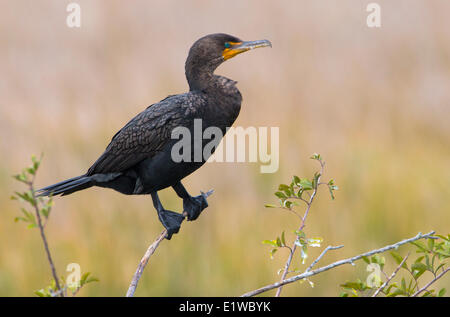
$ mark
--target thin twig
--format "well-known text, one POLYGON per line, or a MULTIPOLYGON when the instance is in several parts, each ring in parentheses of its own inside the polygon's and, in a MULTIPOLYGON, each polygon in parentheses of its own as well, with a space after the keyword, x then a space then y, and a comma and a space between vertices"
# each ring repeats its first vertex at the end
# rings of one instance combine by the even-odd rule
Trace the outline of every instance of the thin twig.
POLYGON ((156 249, 162 241, 167 235, 167 230, 165 229, 158 237, 148 248, 146 252, 141 260, 135 273, 133 277, 127 292, 126 297, 133 297, 137 286, 145 267, 147 264, 151 255, 155 252, 156 249))
POLYGON ((376 297, 389 283, 396 275, 400 269, 406 261, 409 256, 409 252, 393 272, 387 279, 375 292, 372 296, 372 297, 376 297))
MULTIPOLYGON (((319 184, 320 184, 320 180, 323 174, 325 162, 320 160, 319 161, 319 162, 321 166, 320 174, 318 178, 317 177, 317 182, 312 194, 310 196, 309 202, 307 202, 307 208, 303 217, 301 220, 302 222, 298 230, 298 231, 302 231, 305 225, 305 222, 310 210, 312 204, 317 192, 319 184)), ((297 242, 299 241, 299 237, 297 237, 294 242, 292 246, 291 251, 287 260, 281 277, 280 282, 284 280, 285 280, 286 277, 289 271, 290 266, 297 246, 297 242)), ((277 290, 276 295, 274 296, 278 297, 280 296, 282 289, 281 285, 277 290)))
POLYGON ((450 270, 450 267, 449 267, 444 270, 432 280, 426 285, 419 290, 410 297, 416 297, 421 293, 424 291, 430 286, 444 275, 450 270))
MULTIPOLYGON (((385 252, 392 249, 395 249, 402 245, 421 239, 426 239, 431 237, 436 231, 432 231, 426 234, 419 233, 414 237, 386 246, 382 248, 373 250, 353 257, 338 261, 328 265, 315 270, 306 272, 275 283, 260 288, 253 291, 248 292, 242 295, 242 297, 247 297, 254 296, 279 287, 288 284, 298 281, 323 272, 345 264, 351 264, 356 261, 364 257, 368 257, 372 255, 385 252)), ((440 278, 449 268, 437 277, 440 278)))
POLYGON ((324 250, 323 251, 311 264, 305 271, 305 272, 309 272, 314 266, 314 265, 318 263, 326 253, 330 250, 336 250, 341 248, 345 246, 343 245, 339 245, 341 246, 329 246, 324 250))

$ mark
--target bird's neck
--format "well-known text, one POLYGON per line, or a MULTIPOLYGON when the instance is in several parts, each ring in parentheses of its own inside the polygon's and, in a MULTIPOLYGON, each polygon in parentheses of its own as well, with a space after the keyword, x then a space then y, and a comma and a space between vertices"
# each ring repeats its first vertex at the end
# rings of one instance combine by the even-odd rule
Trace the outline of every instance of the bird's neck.
POLYGON ((190 54, 186 61, 185 68, 185 72, 188 83, 191 91, 197 90, 202 91, 207 89, 215 84, 216 77, 218 77, 213 74, 216 69, 223 61, 221 57, 206 62, 198 59, 190 54))
POLYGON ((186 70, 186 77, 189 85, 190 91, 203 91, 207 89, 213 84, 214 78, 215 77, 213 73, 214 72, 204 71, 190 71, 186 70))

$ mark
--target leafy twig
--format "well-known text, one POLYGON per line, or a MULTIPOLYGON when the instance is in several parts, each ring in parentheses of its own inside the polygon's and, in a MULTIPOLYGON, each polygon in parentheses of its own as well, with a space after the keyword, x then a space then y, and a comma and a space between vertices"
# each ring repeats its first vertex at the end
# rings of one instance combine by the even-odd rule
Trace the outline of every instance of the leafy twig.
POLYGON ((450 271, 450 267, 449 267, 444 270, 432 280, 423 287, 417 291, 417 292, 412 295, 412 297, 416 297, 421 293, 427 289, 429 287, 435 282, 443 276, 449 271, 450 271))
POLYGON ((400 269, 404 264, 409 256, 409 252, 393 272, 387 279, 375 292, 372 296, 372 297, 376 297, 389 283, 396 275, 400 269))
MULTIPOLYGON (((298 230, 300 233, 305 226, 305 222, 310 210, 312 204, 316 195, 318 187, 320 183, 320 180, 323 174, 325 162, 320 159, 319 155, 317 160, 318 160, 321 166, 320 174, 318 176, 314 187, 313 192, 310 196, 309 201, 302 199, 307 205, 305 213, 301 220, 301 224, 298 230)), ((293 244, 288 258, 285 264, 283 272, 280 281, 283 281, 288 273, 293 257, 295 253, 298 242, 300 237, 297 237, 293 244)), ((277 290, 275 297, 279 297, 280 296, 282 289, 281 285, 277 290)))
POLYGON ((57 291, 56 294, 64 298, 64 293, 62 292, 55 266, 50 252, 47 239, 45 233, 44 228, 47 222, 51 206, 51 197, 47 204, 40 210, 39 204, 43 199, 36 197, 34 186, 35 179, 41 160, 37 160, 35 156, 31 157, 33 165, 25 169, 21 173, 14 176, 15 179, 27 185, 29 192, 20 193, 18 192, 10 198, 15 199, 20 198, 29 203, 34 210, 37 220, 37 225, 33 216, 22 207, 22 211, 26 217, 16 217, 15 221, 22 220, 26 222, 30 222, 29 228, 38 226, 41 238, 42 239, 47 257, 51 270, 57 291), (45 223, 42 222, 41 213, 45 216, 45 223))
MULTIPOLYGON (((35 210, 35 212, 41 237, 44 245, 45 251, 47 255, 48 261, 50 265, 53 277, 54 278, 56 287, 59 292, 61 288, 55 266, 53 261, 51 255, 46 237, 44 230, 44 226, 43 226, 36 198, 33 183, 34 185, 34 174, 32 180, 29 184, 30 191, 33 199, 35 202, 35 204, 32 204, 35 210)), ((64 297, 64 293, 62 291, 59 296, 64 297)))

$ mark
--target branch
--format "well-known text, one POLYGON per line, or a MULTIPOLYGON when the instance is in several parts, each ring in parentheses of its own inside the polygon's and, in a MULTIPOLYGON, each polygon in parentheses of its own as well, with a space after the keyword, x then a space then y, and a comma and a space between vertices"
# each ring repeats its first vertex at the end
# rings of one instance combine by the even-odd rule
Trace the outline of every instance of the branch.
MULTIPOLYGON (((148 248, 146 252, 142 258, 134 275, 131 282, 127 292, 126 297, 133 297, 137 287, 138 283, 149 260, 151 256, 156 250, 160 243, 163 241, 167 234, 166 228, 148 248)), ((213 190, 209 190, 209 191, 205 193, 201 192, 201 194, 205 199, 210 196, 213 192, 213 190)), ((187 218, 187 212, 183 210, 183 216, 187 218)))
POLYGON ((156 249, 162 241, 166 236, 167 234, 167 230, 165 229, 158 237, 148 248, 146 252, 141 260, 135 273, 133 277, 126 295, 126 297, 133 297, 138 283, 140 279, 144 269, 148 262, 150 257, 155 251, 156 249))
POLYGON ((400 269, 406 261, 409 256, 409 253, 408 253, 398 266, 391 275, 387 279, 375 292, 372 296, 372 297, 376 297, 388 284, 395 276, 400 269))
MULTIPOLYGON (((430 238, 436 231, 432 231, 426 234, 419 233, 414 237, 407 239, 401 241, 384 247, 379 249, 374 250, 349 258, 343 260, 337 261, 331 264, 312 271, 308 271, 303 273, 270 285, 265 286, 256 290, 240 295, 243 297, 247 297, 254 296, 290 283, 310 277, 342 265, 347 264, 351 264, 356 261, 364 257, 368 257, 372 255, 385 252, 389 250, 398 248, 400 246, 417 240, 430 238)), ((450 269, 450 268, 440 274, 435 280, 439 278, 446 272, 450 269)), ((425 287, 427 287, 432 284, 430 284, 425 287)))
POLYGON ((447 268, 443 271, 426 285, 419 290, 410 297, 416 297, 421 293, 424 291, 436 281, 439 279, 450 270, 450 266, 449 268, 447 268))
POLYGON ((309 272, 314 266, 314 265, 318 263, 325 254, 330 250, 336 250, 341 248, 345 246, 343 245, 339 245, 341 246, 334 246, 336 247, 330 246, 328 246, 311 264, 305 271, 305 272, 309 272))

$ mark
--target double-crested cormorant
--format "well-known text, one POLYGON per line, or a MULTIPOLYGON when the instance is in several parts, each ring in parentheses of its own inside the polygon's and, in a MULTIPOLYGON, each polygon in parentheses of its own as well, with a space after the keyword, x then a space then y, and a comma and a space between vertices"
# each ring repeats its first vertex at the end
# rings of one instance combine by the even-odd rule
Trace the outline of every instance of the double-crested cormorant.
MULTIPOLYGON (((65 195, 94 186, 111 188, 124 194, 150 194, 159 219, 168 232, 166 238, 170 239, 173 233, 177 233, 185 216, 181 214, 164 209, 156 192, 170 186, 183 201, 183 208, 187 215, 187 220, 195 220, 208 205, 204 194, 195 197, 191 197, 180 181, 205 163, 208 157, 203 157, 197 163, 196 160, 176 162, 171 157, 172 147, 178 141, 171 138, 172 129, 183 126, 193 132, 195 119, 201 119, 203 131, 209 127, 218 127, 225 135, 227 127, 231 126, 239 114, 242 97, 233 80, 214 74, 215 69, 223 62, 243 52, 259 47, 272 46, 267 40, 245 42, 233 36, 225 34, 211 34, 197 40, 190 49, 185 66, 185 71, 190 91, 183 94, 169 96, 161 101, 150 106, 131 120, 119 131, 114 136, 104 152, 84 175, 69 179, 38 190, 39 196, 58 195, 65 195)), ((202 141, 203 147, 208 142, 202 141)))

